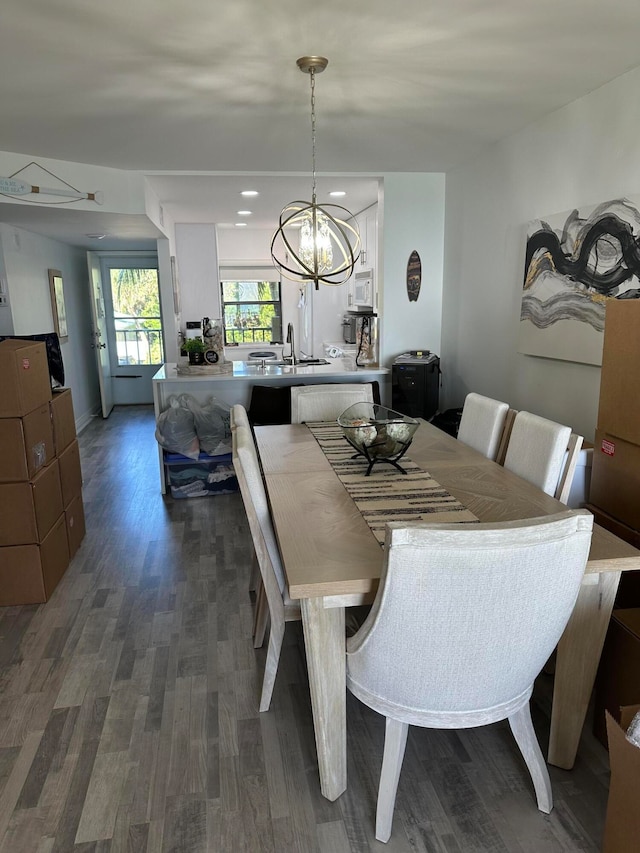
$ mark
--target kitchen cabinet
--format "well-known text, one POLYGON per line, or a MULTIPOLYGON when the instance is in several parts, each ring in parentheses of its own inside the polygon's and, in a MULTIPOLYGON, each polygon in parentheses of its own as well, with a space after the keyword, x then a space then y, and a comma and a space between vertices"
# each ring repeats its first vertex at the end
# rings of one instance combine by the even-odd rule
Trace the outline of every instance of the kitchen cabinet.
POLYGON ((347 310, 353 310, 369 304, 376 312, 378 307, 377 260, 378 239, 377 230, 377 211, 378 205, 374 204, 356 216, 360 232, 361 244, 361 252, 353 273, 348 282, 347 310), (366 272, 370 273, 369 277, 362 274, 366 272))

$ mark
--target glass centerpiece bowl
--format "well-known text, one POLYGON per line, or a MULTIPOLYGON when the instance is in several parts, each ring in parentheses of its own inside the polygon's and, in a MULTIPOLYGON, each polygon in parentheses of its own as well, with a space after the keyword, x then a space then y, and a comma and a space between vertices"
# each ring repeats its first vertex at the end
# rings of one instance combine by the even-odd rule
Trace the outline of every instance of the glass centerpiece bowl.
POLYGON ((410 445, 420 421, 378 404, 363 402, 359 402, 346 409, 337 419, 345 438, 352 447, 370 463, 365 476, 369 475, 375 462, 386 462, 394 466, 402 473, 407 472, 397 463, 410 445))

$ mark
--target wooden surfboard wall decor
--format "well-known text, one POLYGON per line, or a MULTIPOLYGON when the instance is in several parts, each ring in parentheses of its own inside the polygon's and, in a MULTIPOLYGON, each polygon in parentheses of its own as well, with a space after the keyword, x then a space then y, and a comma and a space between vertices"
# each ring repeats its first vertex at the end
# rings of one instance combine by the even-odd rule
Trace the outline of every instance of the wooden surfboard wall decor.
POLYGON ((421 261, 418 252, 414 250, 411 254, 407 265, 406 282, 408 297, 410 302, 416 302, 420 293, 421 283, 421 261))

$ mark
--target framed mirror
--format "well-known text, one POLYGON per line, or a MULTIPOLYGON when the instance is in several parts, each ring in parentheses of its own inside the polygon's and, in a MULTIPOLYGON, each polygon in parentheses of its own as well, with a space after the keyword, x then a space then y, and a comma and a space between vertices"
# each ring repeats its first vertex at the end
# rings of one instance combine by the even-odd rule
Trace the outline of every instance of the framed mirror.
POLYGON ((49 269, 48 273, 53 319, 54 330, 57 334, 60 341, 63 342, 68 340, 68 332, 62 273, 59 270, 49 269))

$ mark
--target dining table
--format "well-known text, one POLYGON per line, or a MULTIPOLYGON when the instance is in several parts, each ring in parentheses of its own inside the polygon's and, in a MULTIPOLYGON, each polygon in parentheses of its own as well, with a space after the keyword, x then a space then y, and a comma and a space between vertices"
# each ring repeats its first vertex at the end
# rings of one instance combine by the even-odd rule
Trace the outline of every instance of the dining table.
MULTIPOLYGON (((361 510, 337 474, 312 430, 305 423, 255 427, 255 438, 290 597, 300 601, 321 789, 326 799, 335 800, 347 789, 346 645, 345 608, 374 601, 383 562, 383 550, 361 510)), ((640 570, 640 551, 603 528, 594 524, 589 558, 574 610, 557 647, 547 762, 567 770, 573 766, 622 570, 640 570)), ((480 522, 500 522, 544 516, 566 510, 566 506, 507 469, 425 421, 421 421, 404 460, 427 472, 451 498, 480 522)), ((371 487, 383 466, 380 462, 371 472, 371 487)))

